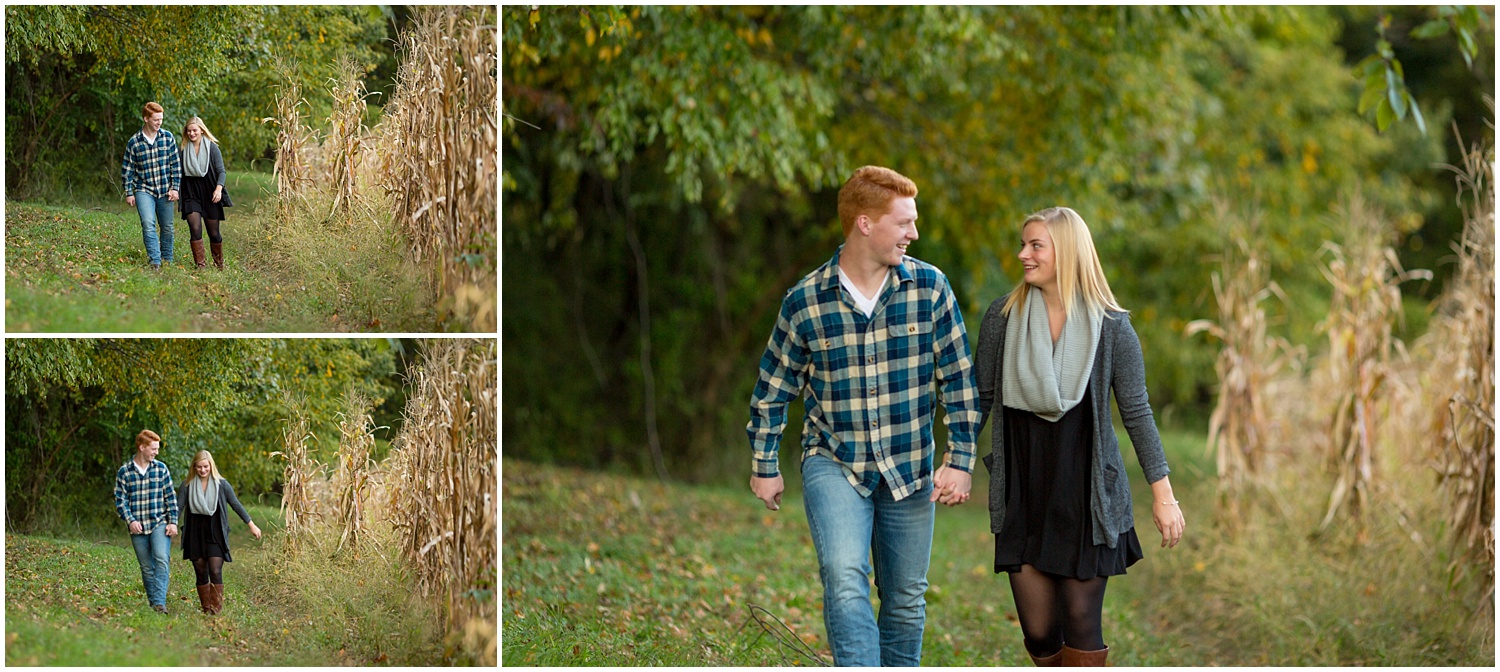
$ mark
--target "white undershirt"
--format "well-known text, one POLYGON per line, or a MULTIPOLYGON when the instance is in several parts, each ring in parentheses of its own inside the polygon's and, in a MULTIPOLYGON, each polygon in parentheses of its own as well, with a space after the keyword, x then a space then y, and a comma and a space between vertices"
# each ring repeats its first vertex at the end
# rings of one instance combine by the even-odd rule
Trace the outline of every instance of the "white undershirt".
POLYGON ((848 291, 859 309, 867 318, 871 316, 879 298, 890 279, 890 270, 875 293, 874 298, 868 298, 863 295, 843 269, 839 267, 838 271, 842 286, 848 291))
POLYGON ((143 475, 146 474, 150 466, 149 464, 143 467, 139 463, 132 459, 131 462, 135 467, 137 471, 143 475))

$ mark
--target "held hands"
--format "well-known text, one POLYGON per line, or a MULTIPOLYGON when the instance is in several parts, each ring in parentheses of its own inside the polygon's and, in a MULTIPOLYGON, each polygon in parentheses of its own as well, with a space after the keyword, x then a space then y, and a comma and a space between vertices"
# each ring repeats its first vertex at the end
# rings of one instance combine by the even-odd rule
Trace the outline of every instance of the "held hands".
POLYGON ((769 478, 765 478, 752 476, 750 480, 751 489, 757 498, 764 502, 767 508, 772 511, 778 511, 780 507, 781 497, 784 490, 784 481, 781 475, 769 478))
POLYGON ((177 190, 169 190, 167 196, 168 201, 177 201, 179 198, 179 194, 177 190))
POLYGON ((129 532, 132 534, 141 534, 143 530, 142 524, 138 521, 131 521, 129 524, 129 532))
POLYGON ((261 530, 252 522, 248 524, 251 534, 258 540, 260 540, 262 536, 261 530))
POLYGON ((934 477, 933 490, 930 501, 940 502, 950 507, 958 505, 968 501, 972 484, 972 474, 944 465, 937 470, 934 477))
POLYGON ((178 529, 177 525, 173 524, 167 524, 165 534, 168 537, 175 537, 178 533, 178 529))

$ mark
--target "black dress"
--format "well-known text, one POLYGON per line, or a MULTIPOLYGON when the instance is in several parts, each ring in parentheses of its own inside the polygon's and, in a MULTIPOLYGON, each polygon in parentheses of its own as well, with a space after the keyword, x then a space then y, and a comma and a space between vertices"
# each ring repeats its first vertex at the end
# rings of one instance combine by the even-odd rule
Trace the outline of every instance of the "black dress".
POLYGON ((1006 509, 1001 533, 996 535, 995 572, 1018 572, 1025 563, 1052 575, 1081 579, 1126 574, 1126 569, 1144 556, 1134 528, 1122 533, 1115 548, 1093 544, 1093 517, 1090 504, 1094 433, 1093 428, 1091 390, 1086 389, 1083 399, 1054 424, 1030 412, 1005 406, 1006 509))
POLYGON ((221 518, 224 514, 224 506, 220 505, 212 515, 195 514, 190 510, 184 511, 184 526, 182 532, 183 559, 194 560, 199 558, 220 557, 226 562, 230 562, 227 546, 222 537, 223 524, 221 518))
POLYGON ((213 203, 212 197, 217 184, 207 176, 196 177, 183 174, 181 181, 182 191, 180 196, 182 201, 181 208, 182 219, 186 222, 188 214, 194 212, 201 213, 201 217, 206 220, 221 221, 225 219, 225 212, 222 203, 213 203))

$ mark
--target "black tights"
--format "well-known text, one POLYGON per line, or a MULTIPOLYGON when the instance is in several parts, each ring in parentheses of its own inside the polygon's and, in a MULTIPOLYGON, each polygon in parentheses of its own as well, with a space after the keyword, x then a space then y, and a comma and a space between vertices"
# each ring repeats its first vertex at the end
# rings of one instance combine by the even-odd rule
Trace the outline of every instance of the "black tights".
POLYGON ((1105 648, 1102 633, 1102 608, 1107 578, 1103 576, 1082 580, 1047 574, 1030 565, 1022 565, 1020 572, 1008 573, 1026 648, 1033 656, 1046 657, 1058 652, 1065 643, 1071 648, 1082 651, 1097 651, 1105 648))
POLYGON ((222 573, 223 558, 219 557, 195 558, 193 562, 196 578, 196 585, 200 586, 211 583, 216 584, 223 584, 222 573))
MULTIPOLYGON (((196 241, 201 240, 203 235, 203 222, 201 213, 193 212, 186 215, 190 230, 191 240, 196 241)), ((207 223, 209 238, 212 243, 221 244, 222 240, 220 232, 220 220, 208 219, 207 223)))

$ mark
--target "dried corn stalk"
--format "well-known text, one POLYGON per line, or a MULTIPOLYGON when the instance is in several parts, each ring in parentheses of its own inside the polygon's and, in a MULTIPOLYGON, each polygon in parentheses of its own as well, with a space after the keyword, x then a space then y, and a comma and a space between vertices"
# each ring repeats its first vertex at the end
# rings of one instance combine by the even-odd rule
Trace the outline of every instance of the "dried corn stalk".
POLYGON ((294 70, 292 65, 278 58, 274 65, 281 79, 276 100, 277 110, 276 116, 262 119, 262 123, 272 123, 278 127, 276 160, 274 166, 278 192, 278 217, 285 223, 289 223, 294 212, 294 203, 303 200, 305 188, 313 183, 308 158, 308 146, 315 143, 314 132, 304 122, 304 116, 300 108, 308 103, 302 96, 300 85, 293 74, 294 70))
MULTIPOLYGON (((1211 274, 1212 285, 1219 314, 1218 321, 1197 320, 1186 325, 1186 336, 1206 332, 1223 342, 1215 364, 1219 382, 1218 399, 1210 419, 1207 448, 1216 458, 1223 522, 1233 529, 1243 520, 1245 496, 1263 469, 1273 424, 1264 402, 1263 392, 1280 369, 1301 363, 1299 355, 1284 338, 1268 336, 1267 328, 1269 321, 1261 303, 1273 295, 1288 300, 1278 285, 1269 279, 1269 266, 1260 258, 1260 252, 1247 242, 1255 236, 1258 220, 1251 218, 1248 232, 1238 231, 1231 235, 1231 241, 1221 258, 1221 270, 1211 274)), ((1229 212, 1221 206, 1219 220, 1228 222, 1229 212)))
POLYGON ((313 538, 313 519, 321 518, 316 497, 312 494, 312 482, 321 471, 321 467, 308 456, 307 442, 315 437, 308 429, 309 421, 305 402, 288 394, 284 399, 289 414, 283 434, 285 451, 272 452, 271 456, 281 456, 286 462, 283 477, 283 489, 281 507, 286 527, 286 548, 294 554, 313 538))
MULTIPOLYGON (((404 556, 415 570, 417 585, 423 594, 441 600, 444 628, 451 632, 473 631, 494 632, 496 620, 496 544, 498 505, 496 494, 497 431, 496 358, 495 341, 429 339, 421 366, 414 373, 403 425, 387 468, 388 514, 391 525, 397 530, 404 556)), ((486 647, 481 646, 474 654, 483 663, 486 647)), ((492 665, 494 645, 487 646, 492 665)))
POLYGON ((1385 396, 1385 384, 1394 342, 1393 326, 1402 316, 1400 284, 1412 279, 1431 279, 1431 272, 1423 270, 1404 271, 1389 242, 1394 232, 1356 195, 1346 209, 1344 245, 1326 241, 1323 250, 1330 258, 1321 270, 1334 289, 1327 320, 1320 326, 1329 339, 1328 367, 1339 395, 1331 422, 1328 460, 1338 475, 1320 529, 1327 529, 1339 511, 1347 505, 1350 516, 1357 521, 1369 503, 1369 490, 1374 478, 1379 411, 1377 407, 1385 396))
POLYGON ((321 147, 329 171, 328 182, 333 186, 335 194, 330 216, 341 213, 347 216, 356 207, 356 168, 360 163, 367 130, 363 123, 368 95, 365 91, 360 66, 349 57, 341 57, 336 66, 336 76, 329 80, 332 102, 327 133, 321 147))
POLYGON ((438 309, 466 331, 494 331, 496 327, 497 217, 497 36, 493 7, 424 7, 416 10, 414 25, 400 40, 404 58, 398 73, 396 89, 380 125, 381 158, 380 183, 394 200, 394 216, 406 240, 408 256, 430 268, 429 280, 442 301, 438 309))
POLYGON ((370 472, 373 465, 369 455, 375 443, 373 421, 369 413, 371 401, 364 395, 351 391, 344 399, 344 411, 340 422, 339 465, 336 477, 336 503, 334 511, 340 531, 336 554, 347 548, 353 551, 356 558, 368 532, 365 511, 365 502, 370 489, 370 472))
MULTIPOLYGON (((1437 303, 1437 318, 1429 333, 1438 352, 1433 370, 1446 373, 1429 393, 1439 408, 1443 441, 1434 464, 1450 505, 1446 523, 1458 552, 1452 568, 1460 573, 1472 565, 1484 575, 1483 584, 1493 591, 1495 571, 1494 506, 1495 462, 1495 421, 1494 410, 1495 230, 1492 173, 1494 156, 1492 147, 1475 147, 1466 154, 1463 168, 1451 167, 1457 175, 1460 194, 1467 192, 1472 199, 1463 203, 1466 222, 1462 239, 1457 246, 1458 270, 1437 303)), ((1482 602, 1493 606, 1487 595, 1482 602)))

